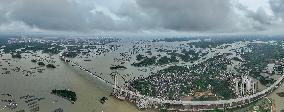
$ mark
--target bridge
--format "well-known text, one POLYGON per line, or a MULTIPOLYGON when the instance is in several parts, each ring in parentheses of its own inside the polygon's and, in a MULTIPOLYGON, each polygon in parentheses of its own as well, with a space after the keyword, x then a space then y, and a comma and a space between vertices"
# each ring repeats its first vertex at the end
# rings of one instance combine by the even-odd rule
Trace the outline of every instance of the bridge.
POLYGON ((74 65, 79 68, 79 69, 88 73, 93 77, 98 79, 114 89, 115 93, 114 94, 117 98, 124 99, 136 104, 138 108, 142 109, 143 108, 157 108, 158 105, 165 104, 169 105, 169 106, 168 110, 189 111, 190 111, 211 110, 217 108, 221 109, 232 108, 241 107, 251 103, 265 97, 276 89, 283 83, 284 75, 283 75, 275 82, 269 87, 261 91, 251 95, 227 100, 207 101, 188 101, 168 100, 142 95, 136 92, 121 88, 112 83, 112 82, 108 81, 97 75, 88 70, 77 63, 73 61, 66 59, 64 56, 60 55, 60 58, 65 61, 74 65))

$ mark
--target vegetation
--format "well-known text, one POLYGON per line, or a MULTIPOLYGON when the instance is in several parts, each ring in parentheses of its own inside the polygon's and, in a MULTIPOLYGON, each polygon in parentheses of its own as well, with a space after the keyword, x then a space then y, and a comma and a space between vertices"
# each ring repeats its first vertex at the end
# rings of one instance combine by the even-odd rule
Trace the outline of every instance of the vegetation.
POLYGON ((12 58, 22 58, 21 54, 19 53, 12 53, 12 58))
POLYGON ((178 59, 174 56, 172 56, 169 58, 166 56, 161 57, 160 59, 158 59, 156 64, 158 65, 162 65, 176 62, 179 62, 179 60, 176 60, 178 59))
POLYGON ((132 84, 132 86, 140 92, 140 94, 145 95, 151 96, 155 96, 156 94, 156 90, 153 88, 151 87, 153 87, 151 83, 145 79, 141 79, 141 80, 134 81, 132 84))
POLYGON ((117 65, 110 67, 111 70, 122 69, 127 69, 125 66, 117 65))
MULTIPOLYGON (((140 67, 144 67, 152 65, 164 65, 174 63, 176 63, 180 61, 179 59, 181 59, 181 61, 188 62, 192 62, 197 60, 200 59, 199 53, 197 53, 193 50, 188 50, 184 49, 180 52, 182 53, 176 53, 176 50, 168 50, 158 49, 157 52, 167 52, 168 56, 162 56, 162 58, 159 54, 158 57, 154 56, 150 57, 144 56, 140 54, 136 55, 136 60, 141 62, 136 62, 132 64, 133 66, 140 67)), ((204 55, 204 52, 203 54, 200 55, 204 55)))
POLYGON ((247 47, 251 48, 252 52, 246 52, 245 54, 241 55, 244 60, 245 60, 245 64, 243 66, 239 71, 245 73, 243 72, 249 71, 249 74, 253 77, 259 80, 261 84, 269 86, 267 85, 269 85, 275 82, 275 80, 268 77, 265 77, 261 75, 260 74, 265 67, 270 63, 268 62, 273 62, 274 60, 278 60, 284 58, 284 49, 283 49, 281 44, 275 43, 277 44, 269 44, 257 43, 253 43, 255 44, 251 44, 247 47))
POLYGON ((55 65, 51 64, 47 64, 46 67, 49 68, 56 68, 55 65))
POLYGON ((171 66, 167 68, 159 71, 156 73, 144 79, 134 80, 136 81, 131 82, 131 86, 133 87, 141 93, 141 94, 151 96, 161 96, 166 97, 169 99, 177 99, 179 98, 181 94, 179 95, 175 94, 174 96, 174 93, 182 93, 183 91, 179 89, 176 88, 176 86, 180 86, 189 82, 192 77, 188 74, 189 70, 188 68, 181 66, 171 66), (173 82, 171 83, 162 83, 164 82, 173 82), (181 75, 179 77, 175 76, 177 75, 181 75), (164 78, 167 77, 169 78, 164 78))
POLYGON ((183 53, 179 55, 179 56, 182 60, 186 62, 198 60, 199 58, 199 54, 197 53, 193 50, 188 50, 184 49, 180 52, 183 53))
POLYGON ((141 61, 137 63, 133 63, 132 65, 136 67, 143 67, 152 65, 156 64, 156 59, 158 59, 154 56, 150 57, 151 58, 146 57, 141 61))
POLYGON ((216 108, 215 109, 207 111, 204 112, 225 112, 223 110, 216 108))
POLYGON ((146 95, 154 96, 157 95, 156 91, 159 91, 156 86, 164 86, 168 88, 164 88, 167 94, 169 99, 176 99, 173 94, 175 93, 179 93, 179 95, 186 94, 190 93, 193 89, 194 90, 208 91, 208 87, 209 83, 212 87, 212 92, 216 94, 222 98, 220 99, 229 99, 233 97, 234 97, 233 91, 229 88, 230 86, 228 81, 224 80, 212 79, 204 77, 199 79, 194 78, 193 80, 191 76, 187 74, 191 71, 187 68, 182 66, 171 66, 167 68, 160 71, 154 75, 150 76, 145 79, 143 79, 137 80, 132 83, 132 86, 138 90, 141 94, 146 95), (162 82, 171 82, 170 84, 166 84, 160 83, 164 85, 156 85, 156 83, 155 79, 159 79, 162 82), (179 88, 181 89, 175 88, 171 88, 177 86, 175 85, 180 85, 179 88), (191 81, 192 79, 192 84, 188 84, 189 82, 187 81, 191 81), (163 79, 165 78, 163 77, 169 77, 167 78, 163 79))
POLYGON ((229 79, 225 78, 220 79, 215 77, 218 77, 227 70, 227 65, 230 64, 230 60, 226 56, 231 54, 224 54, 222 55, 218 55, 211 58, 199 64, 188 67, 184 66, 171 66, 167 68, 163 69, 144 79, 140 79, 133 81, 132 86, 140 92, 141 94, 153 96, 163 96, 169 99, 177 99, 183 95, 187 95, 188 93, 192 93, 192 91, 207 91, 210 84, 212 89, 212 93, 216 94, 220 99, 229 99, 234 97, 234 92, 230 88, 229 79), (157 93, 157 91, 161 91, 157 93))
POLYGON ((38 62, 38 65, 41 66, 45 66, 45 63, 43 62, 38 62))
POLYGON ((139 53, 136 57, 136 60, 139 61, 143 60, 145 57, 146 59, 146 57, 140 54, 139 53))
POLYGON ((237 57, 234 57, 231 59, 237 61, 242 62, 242 60, 241 59, 237 57))
POLYGON ((69 58, 74 58, 78 56, 79 54, 79 52, 64 52, 62 55, 69 58))
POLYGON ((76 99, 77 101, 76 93, 72 91, 66 90, 67 89, 63 90, 52 90, 51 94, 53 94, 61 97, 68 100, 72 103, 75 103, 76 99))
POLYGON ((183 49, 181 52, 182 53, 177 53, 176 51, 168 52, 167 54, 171 56, 172 57, 179 57, 182 61, 187 62, 192 62, 197 60, 201 58, 200 57, 199 54, 195 52, 195 51, 190 49, 190 50, 183 49))
POLYGON ((37 61, 38 60, 32 59, 31 62, 36 63, 37 61))
POLYGON ((30 42, 28 43, 25 42, 21 43, 17 43, 5 44, 5 46, 3 52, 8 53, 16 53, 14 52, 18 49, 20 49, 22 50, 17 52, 25 52, 30 51, 34 52, 42 50, 43 53, 56 54, 58 54, 63 48, 63 47, 56 44, 48 43, 49 42, 45 43, 35 42, 30 42))

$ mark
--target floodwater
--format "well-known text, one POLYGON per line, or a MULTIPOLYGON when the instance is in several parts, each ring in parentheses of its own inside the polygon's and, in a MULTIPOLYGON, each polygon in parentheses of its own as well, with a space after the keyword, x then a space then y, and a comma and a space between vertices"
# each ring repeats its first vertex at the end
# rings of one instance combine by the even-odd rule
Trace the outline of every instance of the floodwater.
MULTIPOLYGON (((0 73, 7 71, 11 71, 9 74, 0 74, 0 110, 4 112, 14 112, 20 110, 24 110, 29 111, 33 108, 20 97, 28 95, 38 98, 44 98, 44 99, 35 103, 39 108, 40 111, 45 112, 50 112, 58 108, 63 108, 67 112, 139 112, 136 106, 126 101, 121 101, 109 96, 112 90, 108 86, 86 73, 81 71, 75 67, 59 60, 57 54, 51 57, 55 59, 50 59, 50 56, 45 54, 37 53, 37 57, 27 53, 22 59, 13 59, 7 55, 0 57, 0 67, 0 73), (68 89, 77 93, 77 100, 74 105, 64 99, 51 94, 49 93, 54 89, 68 89), (55 61, 53 64, 58 67, 54 69, 48 69, 45 67, 40 67, 36 63, 32 63, 30 59, 39 59, 42 58, 55 61), (12 99, 19 105, 14 109, 3 108, 7 103, 1 101, 4 99, 12 99), (102 104, 98 101, 103 97, 107 97, 108 99, 105 104, 102 104), (19 73, 11 70, 17 67, 21 68, 20 69, 19 73), (26 76, 26 71, 36 72, 26 76), (42 73, 37 72, 38 69, 44 69, 42 73), (38 67, 36 70, 30 68, 38 67), (7 61, 2 59, 11 59, 7 61), (3 68, 7 68, 7 70, 2 69, 3 68), (10 94, 11 96, 4 94, 10 94)), ((122 52, 127 52, 131 49, 133 44, 126 44, 116 52, 111 52, 104 55, 97 56, 93 55, 87 58, 91 60, 92 61, 84 61, 85 58, 74 58, 73 61, 77 62, 84 67, 97 74, 108 81, 113 82, 112 76, 108 75, 113 72, 109 67, 113 64, 119 64, 119 62, 114 62, 113 58, 123 58, 118 54, 122 52)), ((141 76, 145 77, 151 73, 166 67, 156 67, 152 68, 148 67, 142 67, 138 69, 146 69, 148 72, 142 72, 130 65, 135 61, 135 55, 131 55, 130 61, 124 64, 128 69, 121 71, 116 71, 119 73, 118 82, 120 86, 124 84, 124 82, 141 76), (130 74, 129 76, 125 76, 125 74, 130 74)), ((275 100, 277 109, 279 111, 284 108, 282 105, 284 105, 283 99, 276 95, 277 92, 284 92, 284 87, 283 85, 269 96, 275 100)), ((205 59, 200 59, 195 63, 199 63, 211 57, 217 53, 224 52, 230 52, 229 49, 218 50, 217 48, 215 52, 210 52, 205 59)), ((163 45, 152 45, 155 46, 170 46, 167 48, 176 48, 178 44, 174 43, 171 44, 167 43, 163 43, 163 45)), ((232 45, 232 48, 236 49, 247 43, 237 43, 232 45)), ((152 49, 153 54, 157 53, 152 49)), ((232 56, 237 56, 234 52, 232 56)), ((190 65, 194 63, 184 63, 190 65)), ((260 87, 261 90, 266 87, 260 87)), ((48 63, 45 59, 44 63, 48 63)), ((236 66, 238 63, 234 63, 236 66)))
POLYGON ((276 93, 283 92, 284 92, 284 84, 281 84, 278 88, 269 95, 267 96, 270 98, 271 98, 273 103, 275 103, 276 109, 277 112, 282 112, 280 111, 284 110, 284 97, 281 97, 276 94, 276 93))
MULTIPOLYGON (((40 112, 50 112, 58 108, 62 108, 65 112, 103 112, 139 112, 135 105, 127 102, 128 101, 121 101, 109 96, 111 91, 108 87, 99 81, 90 77, 89 75, 81 71, 74 69, 72 66, 60 61, 57 56, 53 56, 55 61, 54 65, 58 67, 54 69, 47 69, 45 68, 42 73, 36 72, 31 75, 27 76, 23 75, 26 74, 21 70, 31 70, 30 68, 38 66, 37 64, 30 62, 31 58, 40 58, 29 55, 22 59, 12 59, 10 57, 5 55, 2 57, 0 57, 1 61, 1 67, 0 73, 5 72, 2 68, 6 68, 12 72, 9 74, 0 74, 0 94, 1 92, 0 100, 8 99, 13 100, 17 103, 17 107, 14 109, 4 108, 7 103, 0 101, 0 111, 7 112, 13 112, 21 110, 30 111, 33 107, 22 99, 20 97, 29 95, 38 98, 45 98, 32 104, 39 107, 40 112), (76 92, 77 97, 77 101, 73 105, 68 101, 64 99, 51 94, 49 93, 54 89, 68 89, 72 91, 76 92), (109 99, 105 102, 107 103, 101 104, 98 100, 105 96, 109 99), (11 70, 16 67, 22 68, 19 73, 11 70), (5 61, 1 59, 10 59, 12 60, 5 61), (4 94, 9 94, 9 96, 4 94)), ((40 57, 45 57, 44 55, 40 55, 40 57)), ((47 63, 46 61, 43 62, 47 63)))

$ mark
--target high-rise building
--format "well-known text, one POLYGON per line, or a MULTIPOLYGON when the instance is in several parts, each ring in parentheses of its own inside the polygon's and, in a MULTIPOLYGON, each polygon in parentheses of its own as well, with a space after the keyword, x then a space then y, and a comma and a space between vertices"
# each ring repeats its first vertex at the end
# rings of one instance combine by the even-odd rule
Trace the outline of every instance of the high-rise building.
POLYGON ((244 96, 256 93, 257 87, 257 82, 254 82, 252 78, 251 78, 246 75, 244 76, 245 75, 241 76, 241 79, 237 79, 233 80, 235 81, 235 87, 236 93, 240 96, 244 96), (240 81, 242 82, 239 82, 240 81))

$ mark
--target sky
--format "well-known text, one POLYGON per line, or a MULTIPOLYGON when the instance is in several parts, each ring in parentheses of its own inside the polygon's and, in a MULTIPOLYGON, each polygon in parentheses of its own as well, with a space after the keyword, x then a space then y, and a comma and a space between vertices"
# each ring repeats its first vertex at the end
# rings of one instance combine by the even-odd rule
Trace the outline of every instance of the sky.
POLYGON ((159 34, 168 33, 231 33, 235 34, 242 33, 257 33, 280 34, 284 33, 284 0, 0 0, 0 32, 64 32, 87 33, 145 33, 150 34, 161 33, 159 34))

